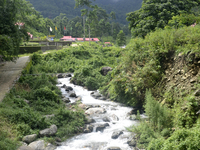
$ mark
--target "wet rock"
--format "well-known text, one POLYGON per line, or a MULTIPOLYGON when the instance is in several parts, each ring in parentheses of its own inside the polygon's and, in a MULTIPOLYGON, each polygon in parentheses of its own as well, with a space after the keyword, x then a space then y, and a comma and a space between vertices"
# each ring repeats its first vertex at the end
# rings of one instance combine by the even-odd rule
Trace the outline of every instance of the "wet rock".
POLYGON ((110 122, 110 118, 106 116, 101 119, 105 122, 110 122))
POLYGON ((133 138, 129 140, 128 139, 127 144, 130 146, 135 147, 136 145, 137 144, 135 139, 133 138))
POLYGON ((96 127, 96 132, 101 131, 101 132, 108 126, 110 125, 107 123, 99 125, 96 127))
POLYGON ((65 86, 65 91, 72 91, 74 89, 70 86, 65 86))
POLYGON ((106 113, 106 112, 105 108, 100 108, 102 107, 98 108, 89 108, 89 109, 85 111, 85 114, 89 115, 98 114, 102 114, 106 113))
POLYGON ((56 134, 57 130, 57 126, 55 125, 51 125, 50 128, 49 128, 42 130, 39 132, 41 136, 51 136, 56 134))
POLYGON ((69 73, 68 72, 65 76, 67 79, 67 77, 71 77, 73 76, 69 73))
POLYGON ((103 96, 98 92, 96 90, 95 92, 91 92, 91 96, 96 99, 100 98, 101 97, 103 96))
POLYGON ((114 114, 112 114, 111 117, 113 121, 119 121, 119 118, 114 114))
POLYGON ((70 103, 71 102, 69 98, 65 97, 62 99, 65 103, 70 103))
POLYGON ((133 108, 128 114, 128 115, 132 115, 135 114, 136 115, 137 114, 137 110, 139 109, 133 108))
POLYGON ((76 96, 75 92, 71 92, 69 95, 69 97, 76 97, 76 96))
POLYGON ((28 135, 23 137, 22 141, 28 144, 32 142, 37 138, 37 134, 31 134, 33 135, 28 135))
POLYGON ((121 150, 121 148, 119 147, 110 147, 106 150, 121 150))
POLYGON ((61 86, 61 88, 65 88, 67 86, 65 84, 61 86))
POLYGON ((92 125, 86 125, 86 126, 83 132, 85 133, 89 133, 93 132, 93 130, 94 126, 92 125))
POLYGON ((17 150, 35 150, 29 146, 22 145, 24 146, 20 146, 17 150))
POLYGON ((64 78, 65 76, 65 75, 61 73, 62 74, 58 74, 57 77, 58 78, 64 78))
POLYGON ((113 132, 113 133, 111 137, 112 139, 116 139, 122 134, 124 133, 121 131, 117 131, 113 132))
POLYGON ((47 147, 43 150, 55 150, 57 147, 56 146, 49 143, 48 143, 47 147))
POLYGON ((96 122, 93 118, 87 117, 86 120, 85 124, 86 122, 86 124, 95 123, 96 122))
POLYGON ((112 71, 112 68, 107 66, 108 67, 102 67, 101 72, 102 75, 106 76, 109 71, 112 71))
POLYGON ((100 100, 106 100, 106 97, 102 96, 102 97, 97 98, 100 100))
POLYGON ((45 148, 45 144, 44 140, 38 140, 40 141, 36 141, 29 144, 28 146, 35 150, 44 150, 45 148))

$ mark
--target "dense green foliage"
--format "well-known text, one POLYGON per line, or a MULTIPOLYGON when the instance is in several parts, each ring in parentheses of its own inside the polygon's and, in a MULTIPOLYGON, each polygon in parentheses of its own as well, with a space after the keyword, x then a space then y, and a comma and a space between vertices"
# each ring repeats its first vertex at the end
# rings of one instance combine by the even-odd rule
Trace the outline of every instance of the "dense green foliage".
POLYGON ((12 60, 16 59, 17 55, 18 57, 19 46, 22 40, 22 37, 24 40, 28 40, 28 36, 25 29, 19 29, 19 26, 17 25, 16 24, 18 20, 17 19, 17 13, 20 14, 21 14, 20 10, 18 6, 20 5, 20 0, 13 1, 11 0, 0 0, 0 13, 1 11, 0 18, 0 54, 3 58, 4 59, 9 61, 12 60))
MULTIPOLYGON (((53 124, 57 125, 58 130, 55 136, 49 138, 50 141, 52 138, 59 137, 63 139, 63 140, 77 133, 81 132, 81 127, 83 127, 85 121, 85 117, 82 111, 78 109, 73 106, 70 108, 76 109, 75 112, 71 110, 65 106, 61 99, 61 94, 60 90, 56 86, 57 82, 55 77, 43 74, 38 76, 26 75, 33 72, 35 65, 39 59, 34 54, 33 59, 24 70, 22 75, 19 80, 16 84, 11 90, 9 94, 5 97, 3 101, 0 105, 0 117, 4 122, 0 124, 2 127, 0 130, 1 135, 0 142, 0 146, 2 150, 11 149, 15 149, 17 142, 17 140, 21 140, 23 136, 34 133, 39 135, 39 131, 48 127, 53 124), (13 140, 7 137, 12 133, 3 130, 7 127, 5 123, 12 124, 12 129, 8 129, 13 131, 12 135, 13 140), (45 115, 51 115, 53 114, 56 116, 49 118, 45 117, 45 115), (7 143, 6 148, 5 147, 5 142, 7 143)), ((37 70, 39 74, 41 70, 37 70)))
POLYGON ((120 31, 117 36, 117 41, 116 42, 118 46, 121 46, 126 45, 126 38, 124 33, 123 30, 120 30, 120 31))
POLYGON ((158 0, 152 1, 154 0, 146 0, 144 1, 143 1, 141 9, 137 10, 137 11, 129 13, 127 19, 129 22, 130 20, 129 26, 131 30, 134 37, 140 36, 141 37, 145 37, 148 32, 154 31, 158 28, 163 28, 167 25, 169 20, 171 20, 173 16, 179 15, 183 13, 190 13, 192 8, 199 5, 200 1, 198 0, 193 1, 191 0, 183 0, 179 1, 177 0, 173 1, 165 0, 164 1, 158 0))

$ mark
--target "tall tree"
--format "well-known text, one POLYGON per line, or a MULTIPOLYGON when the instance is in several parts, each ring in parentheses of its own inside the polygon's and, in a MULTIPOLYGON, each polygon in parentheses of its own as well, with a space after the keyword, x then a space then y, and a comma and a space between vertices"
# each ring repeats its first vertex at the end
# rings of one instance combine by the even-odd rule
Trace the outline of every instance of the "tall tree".
POLYGON ((117 34, 117 44, 118 46, 122 46, 126 44, 126 38, 124 33, 123 30, 119 30, 121 31, 117 34))
POLYGON ((2 55, 3 59, 7 60, 12 61, 16 59, 18 55, 20 43, 22 42, 22 38, 24 38, 24 40, 28 40, 28 36, 26 30, 22 28, 18 28, 20 27, 15 23, 17 23, 17 19, 16 17, 17 13, 21 13, 19 12, 19 8, 16 6, 19 6, 20 0, 0 0, 0 42, 0 55, 2 55))
POLYGON ((178 15, 185 12, 189 13, 191 10, 191 8, 200 4, 200 0, 152 0, 144 0, 142 4, 142 8, 137 11, 127 14, 127 19, 130 23, 129 22, 129 27, 131 30, 134 37, 138 36, 143 37, 148 33, 155 30, 157 28, 164 28, 167 24, 168 22, 173 16, 178 15))

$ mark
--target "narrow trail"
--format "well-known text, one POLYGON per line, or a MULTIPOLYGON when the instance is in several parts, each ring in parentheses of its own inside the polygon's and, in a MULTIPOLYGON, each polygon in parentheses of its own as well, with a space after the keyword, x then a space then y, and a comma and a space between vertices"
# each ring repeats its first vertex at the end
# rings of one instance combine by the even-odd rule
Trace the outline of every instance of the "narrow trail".
POLYGON ((7 62, 2 66, 0 66, 0 101, 1 103, 6 94, 10 90, 12 86, 14 81, 18 78, 21 72, 26 65, 29 60, 29 56, 24 56, 26 57, 20 57, 20 58, 15 61, 17 62, 7 62))

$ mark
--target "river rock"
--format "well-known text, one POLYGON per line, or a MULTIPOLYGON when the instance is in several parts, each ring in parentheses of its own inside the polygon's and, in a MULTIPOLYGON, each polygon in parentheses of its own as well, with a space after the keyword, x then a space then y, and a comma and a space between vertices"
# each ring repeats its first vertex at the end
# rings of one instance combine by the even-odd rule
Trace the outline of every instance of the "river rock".
POLYGON ((113 121, 119 121, 119 118, 114 114, 112 114, 111 117, 113 121))
POLYGON ((107 66, 108 67, 102 67, 101 72, 102 75, 106 76, 109 71, 112 71, 112 68, 107 66))
POLYGON ((22 140, 24 142, 28 144, 32 142, 37 138, 37 134, 31 134, 33 135, 28 135, 23 137, 22 140))
POLYGON ((102 96, 102 97, 97 98, 100 100, 106 100, 106 97, 102 96))
POLYGON ((70 103, 71 102, 69 98, 65 97, 62 99, 65 103, 70 103))
POLYGON ((86 118, 85 124, 86 122, 86 124, 95 123, 96 122, 93 118, 87 117, 86 118))
POLYGON ((122 134, 124 133, 121 131, 117 131, 113 132, 113 133, 111 137, 112 139, 116 139, 122 134))
POLYGON ((78 107, 84 110, 86 110, 86 105, 82 103, 81 103, 77 105, 79 106, 78 107))
POLYGON ((67 86, 65 84, 61 86, 61 88, 65 88, 67 86))
POLYGON ((48 143, 47 147, 43 150, 55 150, 57 147, 56 146, 51 144, 52 143, 48 143))
POLYGON ((61 73, 62 74, 58 74, 57 77, 58 78, 64 78, 65 76, 65 75, 61 73))
POLYGON ((136 145, 137 144, 135 139, 134 138, 129 140, 128 139, 127 144, 130 146, 135 147, 136 145))
POLYGON ((108 126, 110 125, 107 123, 99 125, 96 127, 96 132, 101 131, 101 132, 108 126))
POLYGON ((67 79, 67 77, 71 77, 73 76, 69 73, 68 72, 65 76, 67 79))
POLYGON ((121 150, 121 148, 119 147, 110 147, 106 150, 121 150))
POLYGON ((59 81, 57 81, 57 84, 63 84, 59 81))
POLYGON ((95 92, 91 92, 91 96, 96 99, 100 98, 101 97, 103 96, 98 92, 96 90, 95 92))
POLYGON ((86 126, 83 132, 85 133, 89 133, 93 132, 93 130, 94 126, 92 125, 86 125, 86 126))
POLYGON ((106 112, 105 108, 100 108, 102 107, 98 108, 89 108, 89 109, 85 111, 85 114, 89 115, 98 114, 102 114, 106 113, 106 112))
POLYGON ((76 97, 76 96, 75 92, 70 92, 69 97, 76 97))
POLYGON ((24 146, 20 146, 17 150, 35 150, 29 146, 22 145, 24 146))
POLYGON ((40 141, 36 141, 29 144, 28 146, 35 150, 44 150, 45 148, 45 144, 44 140, 38 140, 40 141))
POLYGON ((101 119, 105 122, 110 122, 110 118, 106 116, 101 119))
POLYGON ((49 128, 42 130, 39 132, 41 136, 51 136, 56 134, 57 130, 57 126, 55 125, 51 125, 50 128, 49 128))
POLYGON ((70 86, 65 86, 65 91, 72 91, 74 89, 70 86))
POLYGON ((80 97, 78 97, 74 100, 77 101, 81 101, 83 99, 80 97))

